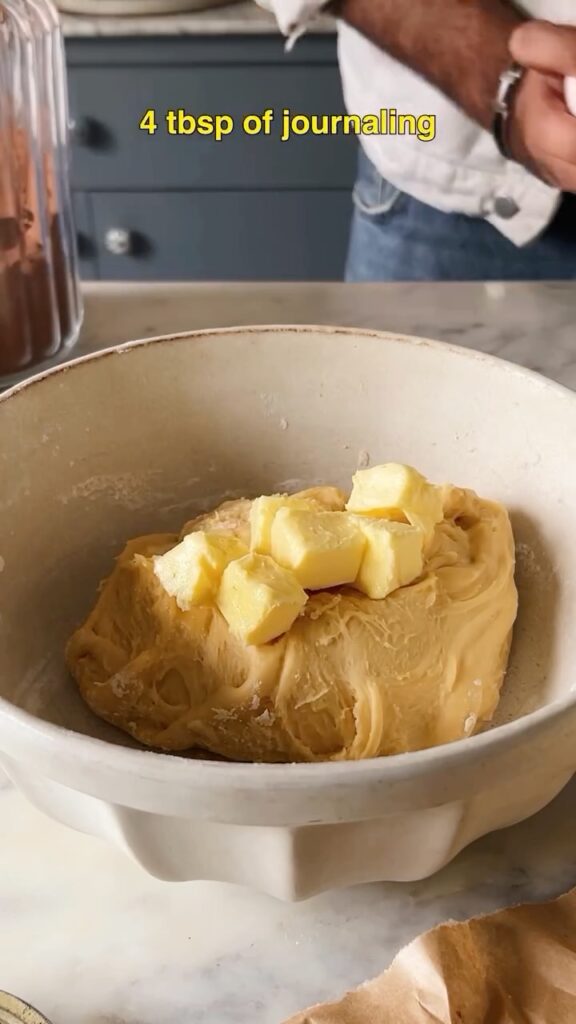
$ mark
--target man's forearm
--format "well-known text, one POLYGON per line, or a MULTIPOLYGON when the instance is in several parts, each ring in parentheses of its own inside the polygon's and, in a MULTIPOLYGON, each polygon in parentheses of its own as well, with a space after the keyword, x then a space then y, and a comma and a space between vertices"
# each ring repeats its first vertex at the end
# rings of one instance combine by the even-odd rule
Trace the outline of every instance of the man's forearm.
POLYGON ((508 0, 335 0, 332 7, 336 14, 398 60, 418 72, 453 100, 469 115, 486 128, 490 127, 500 74, 510 63, 508 44, 512 32, 526 18, 508 0))

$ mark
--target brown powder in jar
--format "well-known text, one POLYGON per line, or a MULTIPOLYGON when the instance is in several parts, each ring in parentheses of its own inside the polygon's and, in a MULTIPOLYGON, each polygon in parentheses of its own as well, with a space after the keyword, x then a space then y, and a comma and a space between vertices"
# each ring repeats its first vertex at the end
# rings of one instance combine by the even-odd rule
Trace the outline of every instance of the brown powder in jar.
POLYGON ((73 285, 70 275, 70 267, 63 244, 64 225, 61 217, 57 214, 52 219, 50 234, 51 238, 54 278, 58 314, 60 325, 60 348, 69 339, 73 325, 73 311, 70 306, 70 296, 73 285))
POLYGON ((38 198, 37 181, 25 133, 11 120, 11 145, 10 154, 15 175, 16 190, 12 185, 7 166, 0 168, 0 379, 14 374, 56 355, 68 339, 72 330, 73 312, 70 306, 70 272, 63 238, 64 224, 56 206, 52 154, 43 154, 42 198, 38 198), (47 212, 49 220, 49 245, 45 248, 40 213, 43 208, 47 212))
POLYGON ((71 312, 69 300, 67 268, 58 222, 58 218, 54 218, 51 228, 54 279, 52 288, 50 264, 42 254, 32 258, 0 266, 0 377, 10 375, 51 357, 57 353, 68 338, 71 328, 71 312))
POLYGON ((50 284, 49 263, 39 258, 24 264, 15 264, 0 270, 0 378, 11 375, 49 358, 57 353, 69 337, 71 326, 71 311, 68 299, 65 269, 61 264, 61 273, 56 276, 57 301, 56 305, 57 319, 53 322, 54 311, 50 284))

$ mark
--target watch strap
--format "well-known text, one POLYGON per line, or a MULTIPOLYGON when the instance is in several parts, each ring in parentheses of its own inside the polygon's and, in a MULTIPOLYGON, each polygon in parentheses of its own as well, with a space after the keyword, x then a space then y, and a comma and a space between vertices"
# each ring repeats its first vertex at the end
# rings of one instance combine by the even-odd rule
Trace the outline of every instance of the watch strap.
POLYGON ((511 110, 511 103, 516 90, 525 73, 525 68, 515 62, 500 75, 498 90, 494 106, 494 117, 492 125, 492 133, 499 151, 504 158, 508 160, 513 159, 508 146, 507 137, 507 126, 511 110))

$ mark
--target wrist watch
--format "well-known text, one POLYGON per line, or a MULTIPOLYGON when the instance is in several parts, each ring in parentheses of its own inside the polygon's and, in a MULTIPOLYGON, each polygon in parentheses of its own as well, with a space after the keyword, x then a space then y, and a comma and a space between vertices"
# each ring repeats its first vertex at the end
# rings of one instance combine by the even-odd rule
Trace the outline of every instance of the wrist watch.
POLYGON ((492 124, 492 133, 498 149, 502 156, 508 160, 512 160, 513 156, 510 152, 507 141, 507 123, 510 115, 513 96, 519 84, 525 73, 525 68, 515 62, 501 74, 496 98, 494 106, 494 118, 492 124))

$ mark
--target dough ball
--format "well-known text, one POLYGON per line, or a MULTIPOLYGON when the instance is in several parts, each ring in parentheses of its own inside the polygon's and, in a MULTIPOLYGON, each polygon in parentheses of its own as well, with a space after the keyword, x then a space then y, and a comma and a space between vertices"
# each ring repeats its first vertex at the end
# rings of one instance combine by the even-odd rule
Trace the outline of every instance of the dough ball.
MULTIPOLYGON (((313 594, 289 633, 262 647, 245 647, 230 632, 218 610, 205 607, 182 612, 156 579, 151 558, 170 549, 180 538, 176 535, 153 535, 129 541, 104 585, 91 614, 68 642, 66 661, 85 700, 95 713, 151 748, 177 753, 198 748, 235 760, 272 762, 350 760, 414 751, 472 735, 494 716, 504 678, 518 599, 514 581, 514 541, 506 509, 453 486, 444 488, 444 517, 427 549, 424 572, 418 580, 377 602, 347 587, 313 594)), ((199 529, 223 529, 249 540, 250 500, 232 501, 186 525, 180 535, 199 529)), ((332 487, 309 490, 328 509, 343 509, 346 496, 332 487)))

